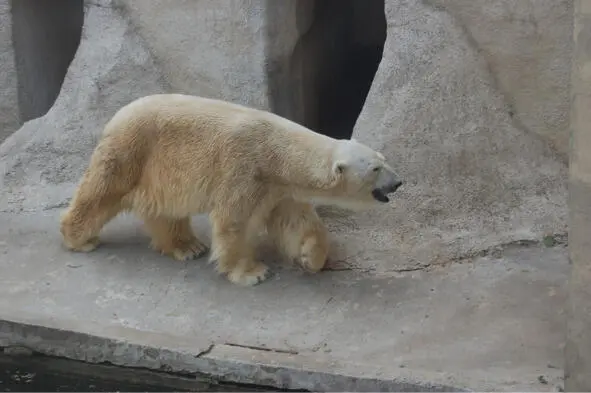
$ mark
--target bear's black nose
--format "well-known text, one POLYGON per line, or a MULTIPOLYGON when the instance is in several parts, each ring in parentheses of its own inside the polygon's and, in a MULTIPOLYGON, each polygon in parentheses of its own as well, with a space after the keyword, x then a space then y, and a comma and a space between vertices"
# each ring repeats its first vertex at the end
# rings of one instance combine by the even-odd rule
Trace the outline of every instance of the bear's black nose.
POLYGON ((380 189, 374 189, 372 192, 372 196, 378 201, 384 203, 388 203, 389 201, 389 199, 385 193, 380 189))

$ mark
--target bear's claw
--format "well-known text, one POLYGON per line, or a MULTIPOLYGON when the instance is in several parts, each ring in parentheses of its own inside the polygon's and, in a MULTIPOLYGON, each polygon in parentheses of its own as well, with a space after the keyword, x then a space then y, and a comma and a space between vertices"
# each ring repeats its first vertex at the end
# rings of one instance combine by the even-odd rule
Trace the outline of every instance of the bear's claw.
POLYGON ((78 252, 86 253, 90 252, 94 250, 100 245, 100 241, 98 237, 98 235, 87 240, 84 244, 80 245, 74 246, 65 241, 64 242, 65 247, 71 251, 78 252))
POLYGON ((311 258, 305 255, 300 258, 299 263, 302 268, 305 272, 313 274, 321 271, 327 263, 327 259, 317 259, 311 258))
POLYGON ((152 244, 152 247, 156 250, 161 252, 162 254, 171 256, 173 258, 178 261, 185 261, 202 257, 208 250, 207 247, 196 238, 186 241, 180 242, 173 248, 163 248, 156 245, 152 244))
POLYGON ((252 262, 246 263, 238 266, 227 274, 228 280, 235 284, 242 286, 254 286, 259 284, 271 277, 271 273, 268 267, 262 263, 258 262, 252 262), (248 265, 244 266, 244 264, 248 265))

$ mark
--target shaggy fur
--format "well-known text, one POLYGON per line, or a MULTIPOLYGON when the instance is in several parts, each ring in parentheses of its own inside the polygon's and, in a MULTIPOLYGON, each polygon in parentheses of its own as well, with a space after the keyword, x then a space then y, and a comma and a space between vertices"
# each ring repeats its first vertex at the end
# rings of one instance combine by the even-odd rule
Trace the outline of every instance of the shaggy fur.
POLYGON ((323 268, 327 260, 329 249, 329 239, 328 232, 312 204, 287 198, 280 201, 270 214, 267 225, 267 231, 276 249, 280 251, 284 257, 299 264, 308 272, 315 273, 323 268))
POLYGON ((131 211, 143 219, 152 241, 153 248, 178 260, 199 257, 208 249, 193 233, 190 223, 191 215, 208 212, 212 225, 211 261, 216 261, 217 270, 235 284, 254 285, 267 278, 267 267, 254 259, 255 234, 269 225, 272 237, 288 256, 298 258, 313 272, 324 264, 326 249, 326 232, 309 202, 316 201, 340 205, 364 205, 388 201, 384 195, 401 185, 381 154, 353 140, 334 140, 274 114, 218 100, 178 94, 159 94, 141 98, 121 108, 107 124, 67 211, 62 215, 61 228, 64 244, 69 250, 89 252, 99 244, 98 235, 104 225, 122 211, 131 211))

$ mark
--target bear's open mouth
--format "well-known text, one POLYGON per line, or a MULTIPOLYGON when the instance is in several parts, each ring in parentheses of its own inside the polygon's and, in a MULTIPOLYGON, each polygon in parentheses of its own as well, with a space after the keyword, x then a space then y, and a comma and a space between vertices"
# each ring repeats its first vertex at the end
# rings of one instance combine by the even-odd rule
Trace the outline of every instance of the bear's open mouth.
POLYGON ((383 203, 387 203, 389 202, 389 198, 387 196, 382 190, 378 189, 374 189, 372 192, 372 196, 378 201, 383 203))

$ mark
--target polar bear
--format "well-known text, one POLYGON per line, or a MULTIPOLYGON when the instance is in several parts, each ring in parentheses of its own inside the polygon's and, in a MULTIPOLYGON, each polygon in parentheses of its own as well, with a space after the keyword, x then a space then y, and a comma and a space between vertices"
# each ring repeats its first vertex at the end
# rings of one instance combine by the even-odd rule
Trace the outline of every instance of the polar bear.
POLYGON ((210 261, 215 262, 217 271, 235 284, 248 286, 260 283, 268 276, 268 268, 254 257, 256 234, 268 224, 271 212, 283 200, 336 205, 360 208, 388 202, 388 196, 403 184, 382 154, 354 140, 338 140, 323 135, 273 113, 215 99, 181 94, 156 94, 137 99, 119 109, 107 123, 67 210, 61 216, 60 229, 65 247, 73 251, 88 252, 99 246, 98 234, 104 225, 122 211, 130 211, 143 219, 153 248, 178 260, 199 257, 207 251, 206 245, 191 230, 190 217, 195 214, 208 213, 212 226, 210 261))

